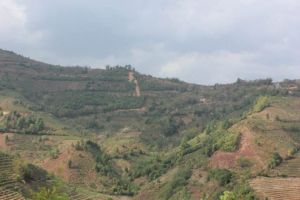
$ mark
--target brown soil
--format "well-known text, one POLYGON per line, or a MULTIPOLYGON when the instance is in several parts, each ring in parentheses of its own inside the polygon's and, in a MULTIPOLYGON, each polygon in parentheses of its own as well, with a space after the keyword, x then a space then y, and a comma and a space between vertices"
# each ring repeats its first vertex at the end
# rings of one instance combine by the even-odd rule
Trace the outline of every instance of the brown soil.
POLYGON ((201 199, 202 195, 203 195, 203 191, 201 191, 201 187, 200 185, 206 184, 207 176, 207 172, 203 171, 200 169, 195 169, 194 171, 193 169, 192 175, 189 181, 188 188, 191 194, 191 198, 192 200, 196 200, 201 199))
POLYGON ((236 168, 238 163, 237 164, 238 159, 242 157, 247 159, 253 162, 255 166, 253 167, 256 169, 262 169, 266 165, 263 161, 261 156, 263 152, 259 152, 259 151, 254 142, 254 135, 244 123, 242 123, 239 125, 232 128, 235 129, 239 131, 241 135, 240 143, 239 148, 237 151, 233 152, 229 152, 217 151, 212 157, 210 163, 211 166, 215 168, 222 168, 229 169, 236 168))
POLYGON ((134 76, 134 72, 130 71, 128 74, 128 81, 130 82, 134 82, 135 86, 136 84, 135 91, 135 96, 139 97, 141 96, 141 92, 140 87, 138 82, 135 78, 134 76))
POLYGON ((57 159, 48 158, 42 161, 39 165, 46 170, 53 173, 61 178, 66 181, 69 181, 71 176, 72 176, 72 170, 69 168, 68 163, 69 160, 72 160, 76 153, 73 148, 71 144, 76 144, 77 140, 62 140, 59 146, 59 149, 60 153, 57 159))
POLYGON ((63 180, 68 181, 69 181, 71 175, 71 171, 68 166, 68 161, 71 160, 72 156, 71 149, 68 149, 60 153, 59 157, 57 159, 47 158, 46 161, 45 159, 41 165, 42 167, 48 171, 53 173, 57 176, 61 177, 63 180))

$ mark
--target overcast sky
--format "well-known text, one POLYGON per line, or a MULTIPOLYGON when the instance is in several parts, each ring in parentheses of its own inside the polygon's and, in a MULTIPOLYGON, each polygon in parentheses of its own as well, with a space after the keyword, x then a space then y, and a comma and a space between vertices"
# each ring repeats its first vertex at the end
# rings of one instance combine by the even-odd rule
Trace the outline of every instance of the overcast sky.
POLYGON ((115 65, 131 64, 140 72, 161 77, 177 77, 185 81, 203 84, 233 82, 239 77, 245 79, 253 79, 270 77, 276 80, 287 78, 300 78, 300 0, 294 0, 130 0, 52 0, 48 1, 34 0, 0 0, 0 48, 11 50, 32 58, 53 64, 72 65, 88 65, 92 67, 103 68, 106 64, 115 65))

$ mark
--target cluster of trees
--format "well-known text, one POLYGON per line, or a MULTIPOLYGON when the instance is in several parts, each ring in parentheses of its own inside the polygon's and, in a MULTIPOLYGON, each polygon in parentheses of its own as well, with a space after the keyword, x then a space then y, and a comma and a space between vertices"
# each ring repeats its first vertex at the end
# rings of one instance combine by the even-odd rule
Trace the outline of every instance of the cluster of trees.
POLYGON ((162 174, 166 173, 168 169, 169 169, 175 164, 176 160, 176 156, 174 155, 169 155, 171 156, 164 157, 156 156, 152 156, 146 159, 144 159, 136 163, 133 167, 129 173, 129 176, 133 178, 137 178, 143 176, 147 176, 150 180, 154 180, 161 176, 162 174))
POLYGON ((134 68, 130 65, 121 66, 119 65, 114 66, 106 65, 106 70, 122 70, 131 71, 135 71, 135 68, 134 68))
POLYGON ((60 92, 54 95, 50 95, 46 97, 42 103, 42 109, 48 111, 52 113, 58 117, 67 117, 71 118, 84 115, 95 114, 101 112, 109 112, 121 109, 133 109, 142 107, 145 101, 144 97, 122 96, 116 96, 104 94, 103 92, 81 91, 69 91, 65 92, 60 92))
POLYGON ((0 125, 0 129, 3 131, 9 131, 18 133, 31 134, 45 134, 47 131, 43 120, 32 115, 23 115, 16 111, 12 112, 6 116, 4 118, 0 125))
POLYGON ((96 166, 95 167, 96 170, 100 175, 108 177, 110 179, 109 182, 111 182, 112 193, 118 195, 129 195, 131 196, 135 194, 138 189, 139 188, 128 179, 119 174, 119 170, 115 167, 111 157, 103 151, 102 150, 100 146, 96 143, 89 140, 85 143, 85 150, 91 153, 96 162, 96 166))
POLYGON ((86 151, 90 152, 95 160, 96 161, 96 165, 95 167, 96 171, 102 175, 107 176, 115 176, 117 173, 116 169, 113 167, 112 162, 110 156, 101 150, 100 146, 96 143, 89 140, 85 143, 85 147, 86 151))
POLYGON ((166 90, 175 91, 179 91, 184 92, 188 90, 188 88, 186 85, 182 84, 182 82, 174 80, 162 81, 155 79, 147 79, 143 77, 138 77, 141 89, 144 91, 168 91, 166 90))
POLYGON ((43 169, 36 166, 32 164, 29 164, 22 166, 21 170, 21 174, 23 178, 23 179, 26 183, 37 182, 44 182, 51 179, 51 176, 43 169))
POLYGON ((168 118, 162 121, 161 123, 162 131, 165 136, 172 136, 177 134, 180 128, 183 124, 184 123, 180 120, 177 120, 173 117, 168 117, 168 118))

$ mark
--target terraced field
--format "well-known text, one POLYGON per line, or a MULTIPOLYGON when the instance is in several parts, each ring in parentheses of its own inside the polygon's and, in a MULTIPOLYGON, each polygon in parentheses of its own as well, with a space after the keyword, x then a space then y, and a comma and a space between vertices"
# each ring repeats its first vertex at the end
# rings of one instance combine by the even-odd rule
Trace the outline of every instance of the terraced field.
POLYGON ((95 200, 95 198, 91 197, 87 194, 80 193, 76 192, 71 192, 69 195, 70 199, 77 200, 95 200))
POLYGON ((13 170, 13 168, 12 164, 13 160, 12 157, 2 153, 0 153, 0 199, 3 200, 25 200, 19 192, 18 193, 19 188, 19 184, 17 181, 17 177, 13 170))
POLYGON ((76 189, 76 187, 74 188, 69 188, 67 192, 71 200, 95 200, 110 199, 109 196, 104 195, 97 193, 92 192, 80 189, 76 189))
POLYGON ((271 171, 270 175, 273 176, 280 175, 278 176, 296 177, 300 177, 300 154, 298 153, 297 153, 294 158, 283 162, 282 164, 273 170, 271 171))
POLYGON ((300 178, 272 178, 260 177, 251 181, 250 184, 257 194, 261 199, 276 200, 299 200, 300 198, 299 187, 300 189, 300 178))

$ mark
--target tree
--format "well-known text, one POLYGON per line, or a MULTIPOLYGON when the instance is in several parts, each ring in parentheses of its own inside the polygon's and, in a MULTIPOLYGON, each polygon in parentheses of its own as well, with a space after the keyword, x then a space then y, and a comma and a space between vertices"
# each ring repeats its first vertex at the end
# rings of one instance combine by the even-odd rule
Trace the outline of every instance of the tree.
POLYGON ((223 193, 224 194, 220 196, 220 200, 237 200, 237 199, 236 195, 232 192, 228 191, 226 191, 223 193))
POLYGON ((35 200, 69 200, 69 198, 67 194, 62 192, 59 190, 55 186, 51 188, 44 188, 44 187, 38 192, 33 192, 32 195, 32 199, 35 200))
POLYGON ((68 163, 68 167, 71 168, 72 168, 72 160, 69 160, 68 163))

